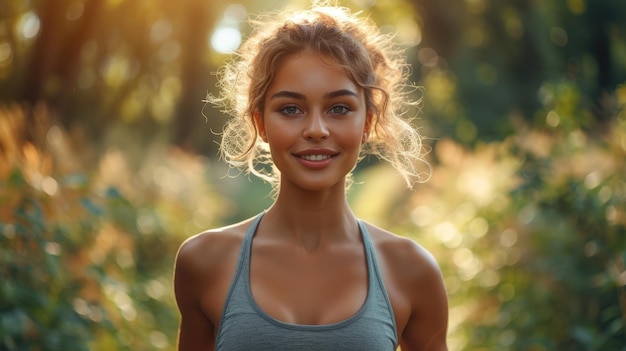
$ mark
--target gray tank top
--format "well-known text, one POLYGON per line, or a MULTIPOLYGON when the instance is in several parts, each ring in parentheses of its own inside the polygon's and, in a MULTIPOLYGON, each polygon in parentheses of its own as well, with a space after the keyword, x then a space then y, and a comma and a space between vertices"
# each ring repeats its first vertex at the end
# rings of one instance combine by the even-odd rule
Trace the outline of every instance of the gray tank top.
POLYGON ((368 273, 368 293, 364 304, 356 314, 340 322, 321 325, 306 325, 286 323, 278 320, 263 312, 253 299, 250 287, 250 253, 254 234, 263 214, 255 219, 243 241, 236 271, 226 299, 222 314, 215 347, 216 351, 247 350, 263 351, 268 350, 294 351, 331 350, 362 350, 373 351, 394 350, 398 347, 395 320, 389 299, 379 270, 374 247, 364 224, 359 220, 360 229, 365 248, 368 273))

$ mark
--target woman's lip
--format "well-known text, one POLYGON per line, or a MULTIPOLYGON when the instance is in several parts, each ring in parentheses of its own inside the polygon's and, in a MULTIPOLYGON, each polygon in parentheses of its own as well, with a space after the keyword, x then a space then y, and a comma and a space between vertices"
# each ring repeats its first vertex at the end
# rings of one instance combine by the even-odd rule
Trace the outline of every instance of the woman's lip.
POLYGON ((325 149, 313 149, 295 153, 294 155, 302 165, 310 169, 318 170, 327 167, 333 160, 333 159, 339 154, 331 150, 325 149))
POLYGON ((331 157, 337 155, 338 153, 330 149, 306 149, 308 150, 304 150, 294 153, 295 156, 302 158, 302 157, 313 156, 327 156, 331 157))
POLYGON ((336 156, 326 155, 322 158, 318 160, 316 159, 308 159, 302 156, 298 156, 297 159, 300 163, 302 165, 307 168, 314 170, 320 170, 325 168, 330 165, 333 161, 335 157, 336 156))

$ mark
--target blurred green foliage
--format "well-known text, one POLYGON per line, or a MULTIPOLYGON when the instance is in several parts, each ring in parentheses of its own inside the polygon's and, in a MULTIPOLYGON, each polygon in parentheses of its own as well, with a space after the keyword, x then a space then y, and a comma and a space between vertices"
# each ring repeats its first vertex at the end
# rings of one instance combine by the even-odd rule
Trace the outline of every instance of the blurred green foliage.
POLYGON ((173 348, 178 320, 172 297, 171 277, 173 258, 177 248, 186 236, 212 225, 214 218, 224 216, 224 208, 216 205, 222 202, 205 180, 205 162, 202 157, 187 155, 175 150, 164 152, 156 145, 143 154, 141 163, 134 163, 118 150, 111 150, 103 156, 99 169, 86 169, 76 160, 78 151, 72 148, 65 132, 52 124, 47 110, 39 107, 34 111, 25 111, 18 105, 0 110, 1 159, 0 176, 0 244, 2 248, 0 256, 0 350, 143 350, 173 348), (25 128, 28 112, 36 116, 37 128, 32 133, 34 141, 27 141, 19 137, 19 130, 25 128), (189 223, 188 218, 195 215, 198 219, 189 223))
POLYGON ((457 350, 626 350, 626 344, 626 152, 626 101, 621 97, 616 111, 616 122, 603 137, 593 137, 582 132, 579 126, 539 130, 520 125, 516 133, 500 142, 482 143, 471 150, 450 139, 438 141, 435 150, 437 161, 432 180, 408 194, 394 179, 393 170, 386 167, 372 169, 361 174, 362 185, 352 199, 358 213, 419 242, 431 250, 440 262, 450 298, 451 312, 450 348, 457 350))
MULTIPOLYGON (((616 0, 519 1, 451 0, 446 2, 397 0, 383 1, 354 0, 342 3, 371 17, 406 48, 416 84, 424 87, 421 129, 430 140, 433 179, 409 193, 388 167, 369 160, 357 168, 356 183, 349 195, 358 216, 415 239, 435 254, 441 265, 450 299, 450 350, 626 350, 626 5, 616 0)), ((194 233, 254 215, 270 204, 269 186, 229 171, 217 158, 215 141, 225 119, 219 111, 203 105, 202 99, 216 88, 213 72, 230 55, 216 51, 213 39, 227 45, 237 37, 217 37, 220 28, 246 36, 246 16, 290 4, 304 6, 308 1, 151 1, 89 0, 29 1, 7 0, 0 7, 0 350, 173 350, 178 320, 170 283, 174 256, 181 242, 194 233)))

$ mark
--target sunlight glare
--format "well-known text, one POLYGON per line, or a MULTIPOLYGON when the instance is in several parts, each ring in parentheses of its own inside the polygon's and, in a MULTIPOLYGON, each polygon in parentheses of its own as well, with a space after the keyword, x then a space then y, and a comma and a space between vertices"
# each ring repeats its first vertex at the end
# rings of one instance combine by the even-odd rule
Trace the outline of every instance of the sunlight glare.
POLYGON ((216 30, 211 37, 210 42, 212 48, 216 51, 220 53, 231 53, 239 48, 242 38, 240 31, 238 29, 230 27, 221 27, 216 30))

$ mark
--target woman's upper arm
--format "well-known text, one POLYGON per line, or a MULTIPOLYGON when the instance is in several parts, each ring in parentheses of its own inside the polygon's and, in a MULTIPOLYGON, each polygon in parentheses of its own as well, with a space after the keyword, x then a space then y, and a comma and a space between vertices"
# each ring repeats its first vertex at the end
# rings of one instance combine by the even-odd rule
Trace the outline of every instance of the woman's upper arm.
POLYGON ((176 300, 180 314, 180 321, 178 337, 178 351, 201 351, 214 350, 214 325, 206 315, 203 310, 201 304, 201 298, 203 289, 206 283, 204 281, 207 275, 203 273, 199 258, 195 253, 194 244, 187 241, 181 247, 178 253, 174 271, 174 289, 176 300))
POLYGON ((416 270, 417 274, 412 275, 412 281, 406 286, 411 287, 407 293, 411 302, 411 312, 407 324, 402 333, 400 342, 403 351, 447 351, 448 303, 447 295, 439 266, 431 254, 420 248, 417 252, 418 259, 415 263, 423 269, 416 270))

